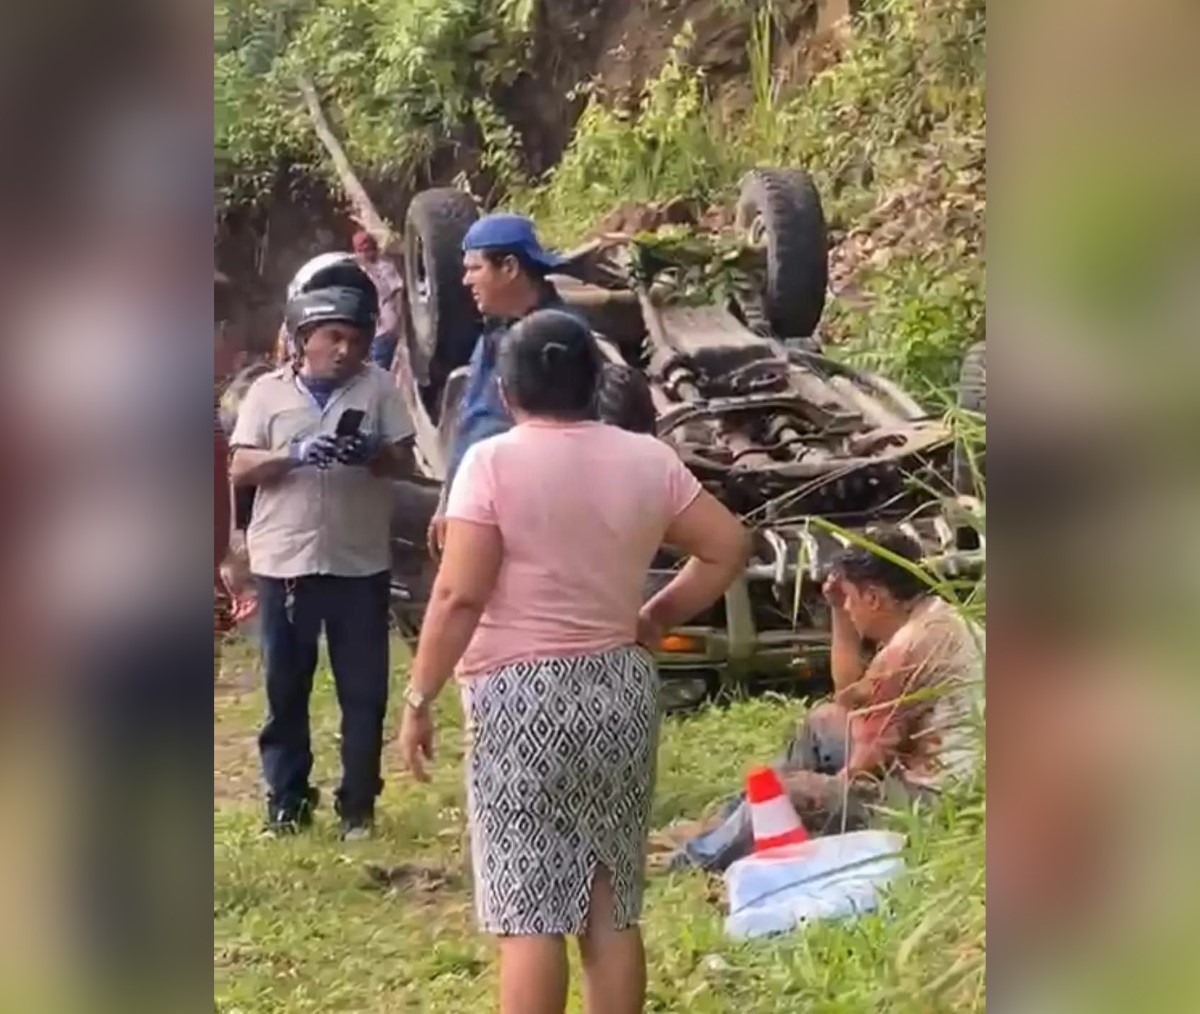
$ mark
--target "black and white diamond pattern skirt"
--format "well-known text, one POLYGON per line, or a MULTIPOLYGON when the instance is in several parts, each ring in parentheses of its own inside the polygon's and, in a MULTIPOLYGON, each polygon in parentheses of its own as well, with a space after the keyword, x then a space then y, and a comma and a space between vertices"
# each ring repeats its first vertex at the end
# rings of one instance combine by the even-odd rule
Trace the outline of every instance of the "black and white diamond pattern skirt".
POLYGON ((618 930, 638 923, 643 900, 645 849, 654 780, 659 720, 656 670, 651 656, 639 647, 627 647, 585 655, 542 659, 515 664, 463 683, 470 742, 467 761, 468 805, 477 915, 483 932, 500 935, 579 935, 586 928, 592 881, 598 866, 611 872, 618 930))

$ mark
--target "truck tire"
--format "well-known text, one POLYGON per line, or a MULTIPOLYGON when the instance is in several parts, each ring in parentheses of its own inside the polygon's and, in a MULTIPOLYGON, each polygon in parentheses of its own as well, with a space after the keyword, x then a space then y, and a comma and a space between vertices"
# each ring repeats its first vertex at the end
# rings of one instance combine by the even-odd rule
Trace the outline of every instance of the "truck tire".
POLYGON ((661 713, 669 715, 681 715, 694 711, 706 702, 715 698, 719 692, 720 680, 716 672, 701 669, 691 670, 675 670, 664 666, 659 672, 659 705, 661 713))
MULTIPOLYGON (((986 343, 979 342, 969 348, 964 357, 960 372, 957 400, 958 409, 986 415, 986 343)), ((984 454, 976 452, 974 463, 960 440, 955 447, 953 466, 953 483, 955 492, 961 495, 976 496, 981 492, 977 479, 984 477, 984 454)))
POLYGON ((824 308, 828 283, 828 243, 826 223, 819 195, 811 176, 804 170, 753 169, 743 178, 736 216, 737 223, 753 244, 765 244, 767 255, 767 275, 764 298, 767 317, 777 336, 786 339, 810 338, 815 332, 824 308))
POLYGON ((451 187, 422 191, 412 199, 407 210, 404 236, 405 280, 414 336, 417 346, 429 367, 428 377, 432 403, 436 405, 441 387, 452 370, 468 362, 481 329, 481 320, 471 295, 462 284, 463 266, 462 240, 479 215, 474 200, 467 194, 451 187))

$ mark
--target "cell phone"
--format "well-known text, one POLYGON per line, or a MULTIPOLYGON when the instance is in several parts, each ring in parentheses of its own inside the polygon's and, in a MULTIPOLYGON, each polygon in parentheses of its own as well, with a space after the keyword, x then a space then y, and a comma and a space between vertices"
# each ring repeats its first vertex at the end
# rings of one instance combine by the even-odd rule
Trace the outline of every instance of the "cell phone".
POLYGON ((356 409, 346 409, 339 418, 336 428, 335 435, 340 438, 354 436, 358 434, 365 416, 365 411, 356 409))

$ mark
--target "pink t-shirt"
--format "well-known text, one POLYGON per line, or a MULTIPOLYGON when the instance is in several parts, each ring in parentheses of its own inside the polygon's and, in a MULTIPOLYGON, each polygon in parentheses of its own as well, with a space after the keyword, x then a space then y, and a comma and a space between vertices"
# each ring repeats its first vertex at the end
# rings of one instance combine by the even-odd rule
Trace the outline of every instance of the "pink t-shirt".
POLYGON ((637 615, 645 597, 645 577, 669 525, 702 492, 698 482, 670 447, 654 438, 595 422, 566 424, 526 423, 470 447, 456 475, 447 502, 447 517, 499 527, 504 547, 497 585, 459 668, 459 675, 479 675, 519 661, 542 657, 580 654, 628 645, 635 642, 637 615))

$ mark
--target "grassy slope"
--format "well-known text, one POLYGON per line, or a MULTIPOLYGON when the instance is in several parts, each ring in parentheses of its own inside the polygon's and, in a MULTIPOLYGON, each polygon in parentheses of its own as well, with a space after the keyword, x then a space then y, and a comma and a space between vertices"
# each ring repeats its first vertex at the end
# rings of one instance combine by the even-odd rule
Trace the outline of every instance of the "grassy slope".
MULTIPOLYGON (((457 701, 448 693, 439 711, 440 753, 433 786, 419 787, 406 780, 389 756, 379 840, 350 847, 338 842, 330 810, 323 807, 314 833, 291 842, 259 838, 261 808, 256 796, 257 763, 251 738, 263 705, 259 690, 218 694, 216 717, 215 961, 217 1011, 254 1013, 437 1011, 447 1014, 492 1009, 495 971, 491 943, 474 932, 462 854, 463 808, 457 701), (432 891, 380 889, 364 873, 368 861, 388 866, 414 862, 446 871, 452 883, 432 891)), ((735 945, 723 939, 718 883, 696 873, 653 876, 645 913, 651 968, 649 1010, 676 1012, 778 1012, 965 1011, 981 1006, 983 890, 981 811, 970 805, 910 827, 913 874, 889 903, 891 914, 823 927, 775 942, 735 945)), ((655 825, 695 815, 737 785, 748 762, 774 754, 795 715, 795 704, 757 700, 667 725, 661 750, 655 825)), ((336 781, 337 710, 327 673, 322 669, 313 708, 318 780, 328 797, 336 781)), ((243 667, 239 680, 253 686, 253 672, 243 667)))

